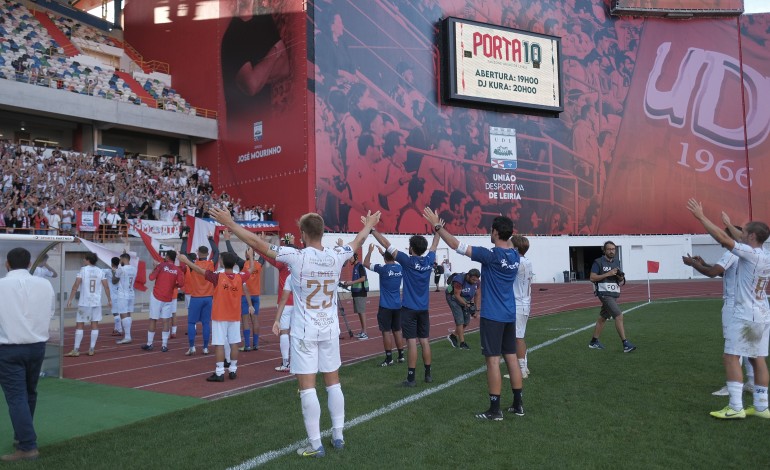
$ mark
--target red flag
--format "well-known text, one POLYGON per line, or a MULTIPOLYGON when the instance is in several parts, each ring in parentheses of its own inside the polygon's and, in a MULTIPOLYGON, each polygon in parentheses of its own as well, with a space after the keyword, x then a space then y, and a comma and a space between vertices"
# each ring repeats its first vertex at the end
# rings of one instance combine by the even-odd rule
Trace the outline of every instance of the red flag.
POLYGON ((153 259, 158 262, 163 262, 163 257, 161 257, 158 251, 158 246, 154 246, 157 242, 151 237, 137 226, 136 229, 140 235, 145 246, 153 259))
POLYGON ((659 271, 660 263, 656 261, 649 261, 648 259, 647 264, 647 272, 650 273, 658 273, 659 271))

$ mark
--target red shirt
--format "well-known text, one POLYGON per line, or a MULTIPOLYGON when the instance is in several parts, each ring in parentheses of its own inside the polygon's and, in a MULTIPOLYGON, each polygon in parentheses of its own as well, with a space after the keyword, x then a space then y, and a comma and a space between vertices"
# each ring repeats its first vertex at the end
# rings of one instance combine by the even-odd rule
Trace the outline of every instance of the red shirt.
POLYGON ((149 277, 150 281, 156 281, 153 290, 153 295, 159 300, 165 302, 171 302, 174 298, 174 289, 184 287, 184 274, 181 268, 165 260, 154 268, 149 277))
MULTIPOLYGON (((265 255, 264 259, 279 270, 279 282, 278 291, 279 299, 282 294, 284 286, 287 280, 290 275, 290 271, 288 265, 284 263, 276 261, 266 256, 265 255)), ((293 305, 293 295, 289 295, 286 305, 293 305)))
POLYGON ((241 298, 243 294, 243 285, 249 278, 249 272, 233 273, 229 273, 225 272, 217 273, 207 270, 205 274, 205 279, 214 285, 214 295, 212 309, 212 320, 221 321, 240 321, 241 317, 241 298))

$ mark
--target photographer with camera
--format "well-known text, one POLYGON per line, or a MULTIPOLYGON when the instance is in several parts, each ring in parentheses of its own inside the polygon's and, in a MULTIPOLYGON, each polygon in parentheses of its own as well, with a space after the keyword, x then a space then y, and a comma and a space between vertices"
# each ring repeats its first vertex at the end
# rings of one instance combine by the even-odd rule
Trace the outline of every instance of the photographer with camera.
POLYGON ((467 350, 470 349, 465 340, 464 335, 465 329, 470 322, 471 317, 475 318, 477 312, 480 307, 481 297, 480 282, 479 284, 480 272, 478 269, 472 269, 465 273, 456 273, 451 277, 446 289, 446 299, 454 318, 455 326, 455 331, 447 336, 453 347, 467 350))
POLYGON ((588 346, 592 349, 604 349, 603 345, 598 341, 607 319, 613 318, 617 332, 623 344, 623 352, 633 352, 637 347, 626 339, 623 320, 623 314, 616 301, 620 296, 621 285, 625 283, 625 276, 620 267, 620 261, 616 258, 617 246, 611 241, 606 241, 603 246, 604 255, 595 260, 591 269, 590 280, 595 286, 595 295, 600 299, 602 306, 596 324, 593 336, 588 346))

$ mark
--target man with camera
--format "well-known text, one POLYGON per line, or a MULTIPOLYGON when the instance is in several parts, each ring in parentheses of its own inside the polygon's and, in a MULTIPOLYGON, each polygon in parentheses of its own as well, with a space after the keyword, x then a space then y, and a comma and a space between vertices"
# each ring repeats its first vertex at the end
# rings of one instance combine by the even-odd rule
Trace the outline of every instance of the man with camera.
POLYGON ((623 353, 633 352, 637 347, 626 339, 623 320, 623 314, 616 301, 620 296, 620 286, 625 283, 625 277, 620 268, 620 261, 616 258, 617 246, 611 241, 606 241, 603 246, 603 256, 596 259, 591 268, 590 280, 595 286, 595 294, 601 302, 602 306, 595 327, 593 336, 588 346, 592 349, 604 349, 603 345, 598 341, 607 319, 614 318, 615 326, 623 345, 623 353))
POLYGON ((455 324, 455 331, 447 336, 447 338, 454 348, 458 348, 466 350, 470 349, 465 341, 464 334, 465 329, 470 322, 471 317, 475 318, 477 312, 480 305, 481 297, 481 293, 479 281, 480 277, 480 271, 474 268, 465 273, 455 273, 450 280, 446 288, 446 299, 452 313, 455 324))

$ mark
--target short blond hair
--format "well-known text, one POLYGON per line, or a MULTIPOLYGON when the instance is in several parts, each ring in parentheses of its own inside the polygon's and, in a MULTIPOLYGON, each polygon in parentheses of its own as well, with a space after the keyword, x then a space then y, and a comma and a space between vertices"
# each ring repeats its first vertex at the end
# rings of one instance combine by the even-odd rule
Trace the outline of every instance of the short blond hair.
POLYGON ((298 224, 301 231, 305 233, 310 240, 317 240, 322 238, 324 231, 324 221, 321 215, 314 213, 307 213, 301 217, 298 224))

